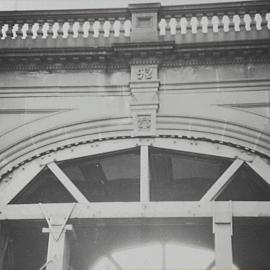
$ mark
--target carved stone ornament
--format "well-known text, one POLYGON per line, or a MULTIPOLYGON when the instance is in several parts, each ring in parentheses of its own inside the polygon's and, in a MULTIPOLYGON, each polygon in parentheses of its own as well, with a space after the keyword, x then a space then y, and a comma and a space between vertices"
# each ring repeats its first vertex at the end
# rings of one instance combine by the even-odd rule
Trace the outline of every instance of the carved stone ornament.
POLYGON ((136 82, 140 83, 157 81, 158 79, 158 66, 157 64, 153 64, 149 65, 143 64, 137 65, 137 64, 135 65, 131 65, 131 82, 136 82))
POLYGON ((153 75, 153 72, 151 68, 149 67, 141 67, 143 68, 139 68, 136 73, 138 81, 139 80, 151 80, 153 75))
POLYGON ((141 131, 150 131, 151 129, 151 115, 138 115, 137 118, 137 122, 138 130, 141 131))

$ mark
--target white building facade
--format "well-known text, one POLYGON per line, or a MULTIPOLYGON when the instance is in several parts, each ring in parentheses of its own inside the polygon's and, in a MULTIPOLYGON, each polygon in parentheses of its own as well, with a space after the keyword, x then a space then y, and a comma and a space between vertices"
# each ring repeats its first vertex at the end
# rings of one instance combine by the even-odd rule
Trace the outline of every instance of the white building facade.
POLYGON ((173 6, 162 6, 158 3, 132 4, 125 8, 76 10, 26 11, 0 11, 0 118, 0 167, 1 171, 0 194, 1 247, 0 252, 0 269, 16 270, 45 269, 49 270, 152 269, 252 269, 261 270, 269 268, 270 212, 270 108, 270 21, 268 0, 243 2, 173 6))

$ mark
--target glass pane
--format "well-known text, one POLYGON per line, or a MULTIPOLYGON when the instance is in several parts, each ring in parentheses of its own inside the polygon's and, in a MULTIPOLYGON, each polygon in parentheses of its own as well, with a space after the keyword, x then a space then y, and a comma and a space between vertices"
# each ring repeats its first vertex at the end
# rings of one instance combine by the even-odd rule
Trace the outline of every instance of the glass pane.
POLYGON ((237 201, 270 201, 270 186, 254 171, 246 164, 243 164, 239 169, 232 177, 231 181, 224 191, 221 193, 217 199, 219 201, 230 201, 228 200, 237 201))
POLYGON ((228 167, 232 161, 224 158, 180 152, 176 151, 151 148, 150 153, 151 190, 151 200, 156 201, 196 201, 201 199, 202 197, 228 167))
POLYGON ((122 269, 129 270, 133 269, 140 270, 161 270, 165 269, 172 270, 177 270, 181 269, 190 270, 198 270, 207 269, 213 265, 214 258, 212 224, 210 219, 206 219, 198 221, 183 221, 166 219, 167 220, 155 220, 141 221, 139 225, 137 220, 120 220, 114 224, 107 222, 94 225, 77 227, 76 231, 77 237, 77 241, 73 245, 71 251, 71 265, 73 269, 80 270, 117 270, 122 269))
POLYGON ((83 158, 66 161, 58 164, 59 166, 74 183, 90 202, 106 202, 121 201, 125 202, 130 201, 139 201, 140 187, 139 183, 140 171, 140 166, 139 149, 131 149, 133 150, 112 153, 95 156, 91 156, 83 158))
POLYGON ((269 249, 270 237, 270 219, 268 218, 254 219, 256 218, 243 219, 234 219, 233 232, 233 253, 234 263, 238 268, 240 270, 265 270, 269 269, 270 263, 269 249))
POLYGON ((43 203, 64 203, 77 202, 73 197, 66 189, 52 172, 47 168, 45 168, 9 203, 12 204, 20 204, 43 203))
POLYGON ((41 224, 36 222, 36 224, 31 224, 20 226, 19 227, 17 223, 13 228, 11 225, 11 240, 9 245, 10 249, 6 263, 5 270, 17 270, 15 269, 24 270, 35 270, 39 269, 46 263, 48 240, 48 234, 42 233, 42 226, 47 227, 47 224, 41 224))

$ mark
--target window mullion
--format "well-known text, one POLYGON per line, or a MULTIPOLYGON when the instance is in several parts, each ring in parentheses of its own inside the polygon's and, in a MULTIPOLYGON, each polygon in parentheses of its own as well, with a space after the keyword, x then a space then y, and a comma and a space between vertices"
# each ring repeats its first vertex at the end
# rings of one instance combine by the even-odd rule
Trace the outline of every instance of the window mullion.
POLYGON ((150 180, 149 161, 149 149, 148 145, 141 145, 140 152, 140 201, 142 202, 146 202, 150 201, 150 180))

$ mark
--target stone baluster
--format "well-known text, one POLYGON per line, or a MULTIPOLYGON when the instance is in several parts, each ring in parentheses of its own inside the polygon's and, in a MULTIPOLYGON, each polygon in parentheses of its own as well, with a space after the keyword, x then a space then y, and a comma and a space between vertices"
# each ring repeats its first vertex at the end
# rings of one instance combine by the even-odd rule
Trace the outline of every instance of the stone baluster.
POLYGON ((212 29, 213 33, 219 32, 218 31, 218 26, 219 22, 218 21, 218 17, 215 15, 214 15, 211 20, 212 25, 212 29))
POLYGON ((94 27, 95 19, 93 18, 89 18, 88 20, 89 24, 88 35, 89 38, 93 38, 94 36, 94 27))
POLYGON ((65 23, 64 19, 59 19, 57 20, 58 24, 57 34, 58 36, 56 37, 60 38, 63 38, 64 33, 63 29, 64 21, 65 23))
POLYGON ((47 38, 51 38, 49 39, 53 38, 54 32, 53 34, 53 30, 54 20, 50 19, 48 20, 47 21, 48 25, 47 36, 48 34, 47 38))
POLYGON ((165 19, 165 36, 170 36, 171 34, 171 29, 170 25, 171 17, 170 15, 166 15, 164 19, 165 19))
POLYGON ((202 33, 206 34, 207 32, 208 34, 208 28, 209 20, 206 14, 204 14, 201 21, 202 27, 202 33))
POLYGON ((42 39, 43 37, 43 32, 44 20, 40 19, 36 22, 38 23, 37 36, 38 39, 42 39))
POLYGON ((105 18, 99 18, 98 20, 100 24, 98 25, 100 25, 99 28, 99 36, 100 38, 104 38, 105 31, 104 28, 105 18))
POLYGON ((29 25, 28 26, 26 33, 26 38, 32 39, 33 37, 33 27, 34 21, 32 20, 28 20, 25 22, 29 25))
POLYGON ((240 21, 239 26, 240 31, 246 31, 246 24, 244 20, 245 13, 246 12, 242 11, 238 13, 240 21))
POLYGON ((12 33, 13 27, 14 25, 12 21, 8 21, 7 23, 6 38, 8 39, 12 39, 13 35, 13 31, 12 33))
POLYGON ((24 21, 20 20, 18 21, 17 22, 17 27, 18 25, 16 32, 17 38, 21 39, 23 37, 23 33, 22 29, 24 24, 24 21))
POLYGON ((74 19, 68 19, 68 27, 67 34, 67 38, 73 38, 74 34, 73 26, 74 24, 74 19))
POLYGON ((197 18, 193 16, 191 19, 191 21, 192 31, 191 29, 192 34, 196 34, 197 32, 197 18))

